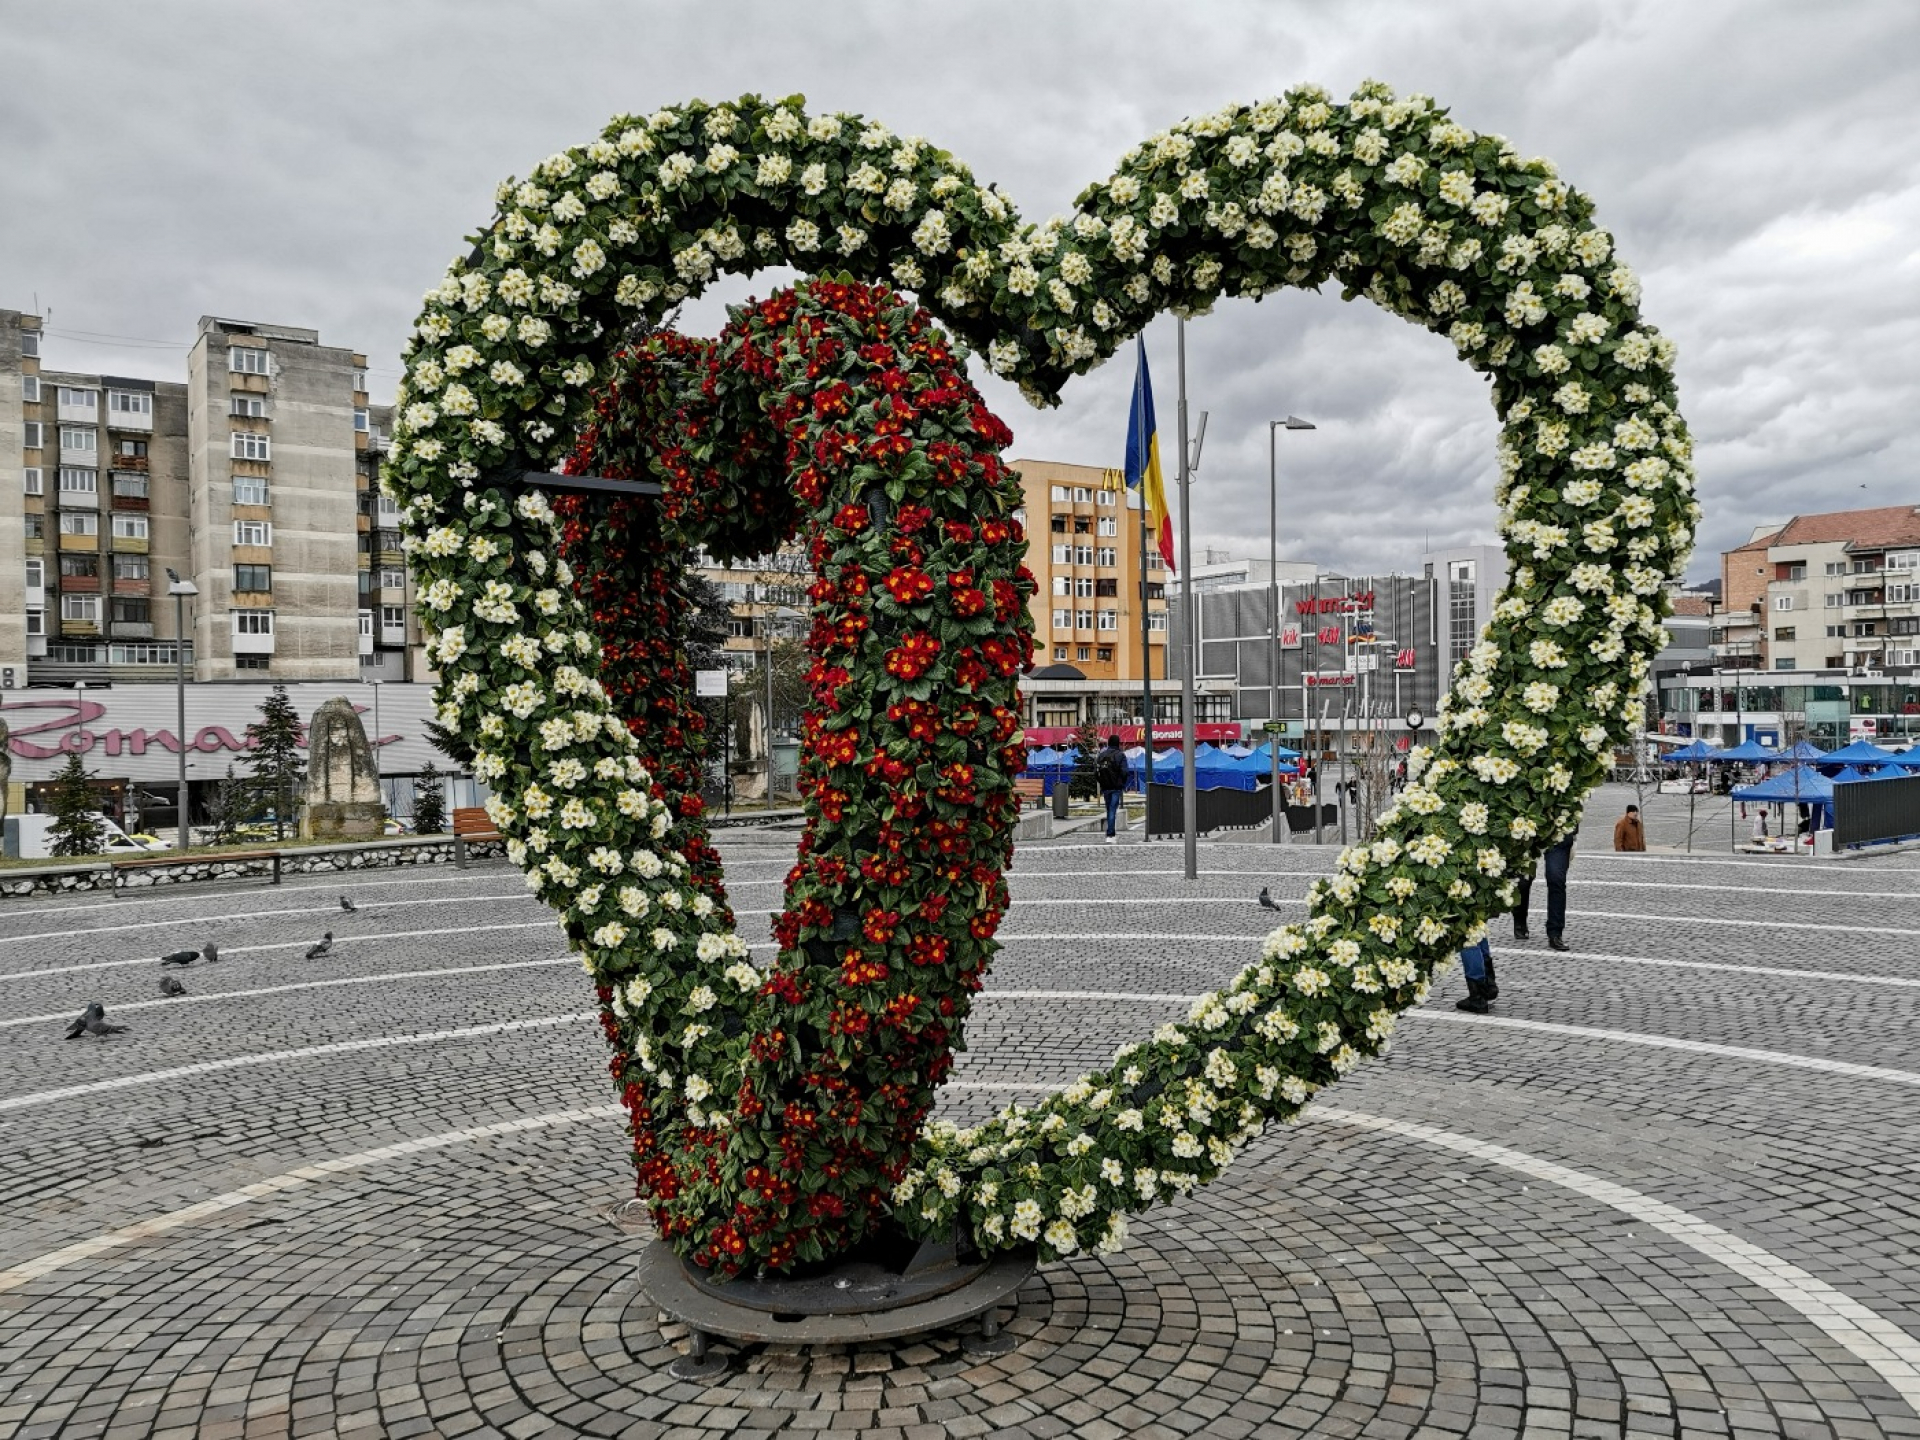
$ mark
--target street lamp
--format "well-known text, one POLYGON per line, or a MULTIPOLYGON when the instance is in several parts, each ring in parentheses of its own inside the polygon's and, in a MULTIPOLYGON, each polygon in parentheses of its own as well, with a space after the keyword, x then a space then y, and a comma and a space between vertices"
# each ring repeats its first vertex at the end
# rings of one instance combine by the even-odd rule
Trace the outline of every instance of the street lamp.
MULTIPOLYGON (((1270 582, 1270 694, 1269 719, 1278 722, 1280 657, 1279 642, 1280 592, 1277 570, 1277 434, 1279 430, 1314 430, 1316 425, 1289 414, 1284 420, 1269 420, 1270 478, 1270 523, 1269 546, 1270 582)), ((1271 794, 1273 798, 1272 844, 1285 843, 1284 810, 1280 803, 1278 732, 1269 728, 1268 736, 1271 764, 1271 794)), ((1303 701, 1303 730, 1305 710, 1303 701)))
POLYGON ((374 730, 369 746, 375 769, 376 786, 381 792, 383 807, 386 803, 381 766, 381 760, 378 749, 381 728, 380 721, 380 688, 385 682, 378 678, 364 677, 362 682, 373 687, 373 714, 374 730))
POLYGON ((200 593, 192 580, 183 580, 173 568, 166 567, 169 584, 167 593, 174 598, 176 613, 176 663, 178 784, 177 849, 183 853, 189 848, 190 840, 187 758, 188 739, 186 726, 185 689, 186 683, 184 657, 187 642, 184 615, 185 600, 200 593))

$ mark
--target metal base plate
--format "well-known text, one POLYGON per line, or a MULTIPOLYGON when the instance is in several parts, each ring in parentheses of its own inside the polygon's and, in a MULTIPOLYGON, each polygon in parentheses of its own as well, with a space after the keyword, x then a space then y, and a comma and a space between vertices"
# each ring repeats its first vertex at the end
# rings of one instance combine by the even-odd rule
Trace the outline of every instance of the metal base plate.
POLYGON ((725 1299, 724 1287, 708 1286, 689 1277, 670 1245, 655 1239, 642 1252, 637 1279, 648 1298, 673 1319, 699 1331, 739 1341, 807 1345, 850 1344, 903 1338, 946 1328, 983 1314, 1006 1301, 1036 1268, 1036 1257, 1032 1251, 1001 1252, 962 1286, 896 1308, 860 1313, 801 1314, 764 1309, 766 1281, 752 1306, 725 1299))

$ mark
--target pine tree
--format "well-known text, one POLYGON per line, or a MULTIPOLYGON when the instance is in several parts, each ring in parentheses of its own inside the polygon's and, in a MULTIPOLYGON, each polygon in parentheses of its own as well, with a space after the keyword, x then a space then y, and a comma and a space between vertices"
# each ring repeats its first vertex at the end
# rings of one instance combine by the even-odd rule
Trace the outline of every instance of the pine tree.
POLYGON ((97 813, 91 775, 85 770, 77 753, 69 753, 66 764, 55 778, 51 799, 51 812, 55 818, 50 830, 52 856, 63 858, 98 854, 102 851, 103 829, 97 813))
POLYGON ((1082 800, 1099 798, 1099 788, 1095 768, 1101 741, 1093 721, 1089 718, 1077 730, 1074 738, 1077 754, 1069 786, 1069 797, 1082 800))
POLYGON ((415 780, 414 791, 414 832, 419 835, 435 835, 443 833, 445 828, 444 782, 442 774, 429 759, 415 780))
POLYGON ((259 707, 261 719, 247 725, 245 733, 250 746, 242 760, 251 771, 255 786, 263 799, 270 799, 275 817, 276 839, 284 839, 288 817, 296 808, 304 788, 305 765, 301 742, 301 722, 284 686, 276 685, 259 707))
POLYGON ((256 802, 249 783, 236 776, 233 767, 229 764, 224 778, 216 783, 206 805, 212 843, 217 845, 234 842, 242 824, 253 816, 256 802))

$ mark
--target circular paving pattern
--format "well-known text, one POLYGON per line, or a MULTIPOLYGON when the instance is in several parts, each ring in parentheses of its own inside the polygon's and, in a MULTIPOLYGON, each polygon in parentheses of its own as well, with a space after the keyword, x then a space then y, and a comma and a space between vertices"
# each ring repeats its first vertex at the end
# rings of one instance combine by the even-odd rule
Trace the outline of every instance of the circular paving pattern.
MULTIPOLYGON (((1499 1027, 1455 1016, 1453 975, 1384 1061, 1355 1074, 1310 1122, 1265 1136, 1217 1184, 1139 1222, 1126 1251, 1044 1267, 1005 1315, 1017 1348, 993 1359, 967 1354, 962 1332, 832 1351, 717 1342, 730 1367, 705 1383, 667 1374, 685 1342, 634 1283, 644 1227, 625 1206, 623 1145, 578 964, 505 866, 351 883, 359 914, 339 911, 339 886, 206 887, 142 901, 44 900, 0 914, 0 1435, 601 1435, 1920 1436, 1920 1028, 1920 866, 1911 858, 1782 866, 1720 857, 1621 857, 1583 850, 1575 864, 1569 955, 1496 939, 1499 1027), (223 959, 187 968, 185 1000, 161 1001, 155 955, 211 938, 223 959), (98 997, 128 1034, 65 1042, 65 1019, 98 997), (325 962, 298 958, 324 928, 337 937, 325 962)), ((1020 851, 1003 951, 946 1106, 961 1119, 1065 1081, 1238 967, 1273 917, 1251 902, 1261 884, 1288 911, 1333 851, 1209 843, 1197 882, 1178 879, 1178 847, 1098 846, 1073 838, 1020 851)), ((723 840, 745 935, 763 939, 792 836, 745 832, 723 840)))

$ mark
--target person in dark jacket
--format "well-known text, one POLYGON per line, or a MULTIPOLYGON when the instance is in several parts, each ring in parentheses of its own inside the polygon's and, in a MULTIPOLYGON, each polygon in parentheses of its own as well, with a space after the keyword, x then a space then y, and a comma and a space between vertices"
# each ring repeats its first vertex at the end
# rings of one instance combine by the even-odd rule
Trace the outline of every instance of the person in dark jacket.
POLYGON ((1628 804, 1624 815, 1617 821, 1614 830, 1614 851, 1619 852, 1644 852, 1646 848, 1642 821, 1637 805, 1628 804))
POLYGON ((1116 818, 1120 814, 1127 777, 1126 758, 1118 735, 1110 735, 1095 764, 1095 777, 1105 803, 1105 837, 1108 844, 1116 844, 1116 818))

